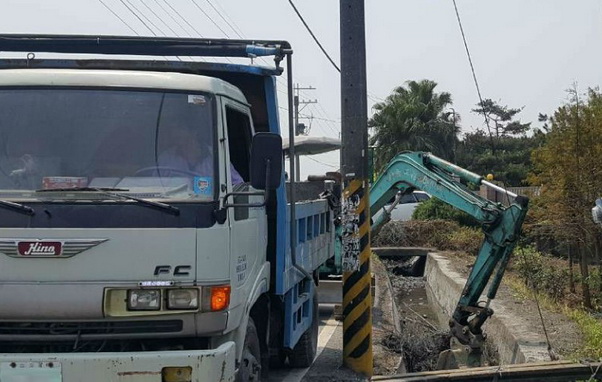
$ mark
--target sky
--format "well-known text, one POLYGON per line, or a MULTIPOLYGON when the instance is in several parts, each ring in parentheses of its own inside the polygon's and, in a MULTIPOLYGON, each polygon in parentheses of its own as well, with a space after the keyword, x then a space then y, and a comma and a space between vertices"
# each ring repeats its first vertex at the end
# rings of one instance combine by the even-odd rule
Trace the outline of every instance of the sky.
MULTIPOLYGON (((310 135, 338 137, 340 132, 340 78, 338 73, 317 47, 286 0, 3 0, 0 15, 0 33, 30 33, 140 35, 152 35, 150 30, 127 8, 131 9, 159 36, 234 37, 289 40, 294 50, 293 82, 317 89, 301 91, 301 99, 319 101, 304 108, 301 115, 314 118, 301 121, 311 125, 310 135)), ((576 82, 581 92, 602 83, 602 3, 598 0, 456 0, 483 97, 492 99, 510 107, 525 107, 519 118, 538 127, 537 116, 539 112, 550 114, 567 100, 566 89, 576 82)), ((438 83, 437 90, 451 92, 454 110, 461 116, 461 125, 463 133, 484 127, 483 117, 471 112, 478 99, 455 14, 452 0, 366 0, 366 36, 369 116, 373 104, 386 98, 394 88, 410 80, 430 79, 438 83)), ((339 64, 339 0, 294 0, 299 10, 334 61, 339 64)), ((339 168, 339 151, 301 159, 302 180, 309 174, 319 174, 339 168)), ((285 79, 279 80, 282 128, 287 131, 285 79)))

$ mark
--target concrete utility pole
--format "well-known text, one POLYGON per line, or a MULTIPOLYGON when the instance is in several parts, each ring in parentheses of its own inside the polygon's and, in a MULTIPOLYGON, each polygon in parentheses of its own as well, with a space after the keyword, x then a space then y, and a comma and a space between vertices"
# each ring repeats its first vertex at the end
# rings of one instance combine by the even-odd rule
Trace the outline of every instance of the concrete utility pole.
POLYGON ((342 125, 341 165, 344 184, 342 216, 343 313, 343 352, 344 364, 353 370, 370 377, 373 372, 370 254, 370 221, 367 110, 366 59, 365 36, 364 0, 340 0, 341 79, 342 125))
MULTIPOLYGON (((299 122, 299 114, 301 110, 299 108, 300 104, 304 105, 303 107, 309 104, 313 104, 318 102, 316 99, 312 100, 300 100, 299 95, 301 90, 315 90, 315 88, 310 86, 308 87, 300 87, 299 84, 296 84, 294 90, 294 118, 295 132, 295 136, 305 135, 304 127, 299 122)), ((299 155, 296 155, 295 160, 295 181, 300 181, 300 160, 299 155)))

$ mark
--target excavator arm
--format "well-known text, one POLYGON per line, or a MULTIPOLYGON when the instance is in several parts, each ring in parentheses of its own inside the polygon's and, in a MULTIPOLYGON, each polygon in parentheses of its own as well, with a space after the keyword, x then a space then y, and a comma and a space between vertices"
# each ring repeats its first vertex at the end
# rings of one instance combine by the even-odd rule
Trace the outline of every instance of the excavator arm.
POLYGON ((401 196, 417 189, 421 190, 467 213, 480 222, 484 235, 484 239, 472 269, 450 322, 451 334, 463 344, 468 345, 473 349, 480 349, 484 340, 482 326, 493 313, 489 305, 495 297, 512 252, 516 244, 528 207, 528 198, 513 194, 483 179, 483 177, 463 169, 429 153, 421 152, 410 152, 396 155, 370 189, 371 216, 375 217, 370 230, 374 233, 390 219, 390 213, 396 203, 387 207, 388 202, 395 197, 397 203, 401 196), (503 192, 513 200, 509 207, 478 196, 463 185, 468 182, 478 185, 485 185, 503 192), (486 302, 480 302, 481 295, 489 283, 486 302), (381 209, 383 213, 377 214, 381 209))

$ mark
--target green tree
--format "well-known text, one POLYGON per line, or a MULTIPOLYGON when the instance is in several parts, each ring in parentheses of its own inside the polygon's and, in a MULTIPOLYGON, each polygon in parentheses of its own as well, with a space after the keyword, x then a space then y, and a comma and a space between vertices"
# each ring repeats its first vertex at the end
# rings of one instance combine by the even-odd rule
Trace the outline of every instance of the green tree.
POLYGON ((477 108, 473 109, 473 112, 484 115, 489 122, 490 122, 488 128, 493 128, 493 133, 496 139, 497 138, 508 136, 524 135, 530 130, 530 123, 522 123, 518 120, 515 120, 516 115, 521 112, 524 108, 510 108, 507 106, 503 106, 490 99, 485 99, 477 105, 477 108))
POLYGON ((491 138, 486 131, 480 130, 466 134, 457 146, 456 161, 458 165, 480 175, 493 174, 496 180, 501 182, 507 186, 522 186, 526 184, 528 175, 531 170, 531 151, 542 145, 544 140, 544 134, 538 131, 530 136, 522 136, 516 137, 506 136, 495 139, 495 154, 491 146, 491 138))
POLYGON ((368 124, 372 131, 370 144, 376 147, 375 154, 375 167, 378 171, 400 152, 408 150, 415 151, 429 151, 446 159, 453 160, 459 129, 457 123, 460 116, 447 110, 452 103, 451 93, 443 92, 439 93, 435 92, 436 82, 430 80, 408 81, 405 86, 396 87, 393 92, 384 102, 374 105, 375 113, 368 124))
POLYGON ((555 239, 570 244, 579 259, 582 283, 583 303, 588 308, 592 307, 589 284, 590 279, 588 266, 591 262, 592 254, 596 252, 598 231, 591 219, 591 208, 596 198, 602 196, 602 94, 595 90, 590 89, 585 100, 581 100, 575 87, 568 91, 572 99, 569 103, 559 108, 549 120, 549 132, 546 136, 545 144, 533 153, 534 172, 531 178, 532 183, 542 185, 541 199, 533 213, 541 229, 546 228, 555 239))
POLYGON ((502 106, 490 99, 486 99, 481 103, 472 112, 486 115, 492 132, 480 129, 466 134, 457 146, 456 155, 456 161, 458 165, 469 170, 482 175, 493 174, 496 180, 503 182, 506 186, 523 186, 532 167, 530 160, 532 150, 542 145, 544 135, 542 131, 536 130, 530 135, 526 135, 530 128, 530 123, 523 123, 516 119, 522 108, 510 108, 506 106, 502 106))

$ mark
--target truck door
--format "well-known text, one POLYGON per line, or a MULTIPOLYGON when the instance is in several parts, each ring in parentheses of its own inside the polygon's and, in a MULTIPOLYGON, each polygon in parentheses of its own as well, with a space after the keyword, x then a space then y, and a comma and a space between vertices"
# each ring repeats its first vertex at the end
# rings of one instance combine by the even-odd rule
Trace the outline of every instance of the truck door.
MULTIPOLYGON (((228 218, 230 229, 231 262, 233 269, 232 290, 238 289, 241 293, 233 293, 233 300, 238 295, 243 300, 255 281, 254 276, 257 272, 256 268, 265 262, 267 235, 266 229, 267 223, 264 208, 257 208, 241 207, 228 209, 228 218)), ((223 104, 223 111, 226 141, 224 149, 226 164, 227 184, 228 192, 236 191, 252 191, 249 182, 250 152, 253 133, 253 126, 249 108, 230 100, 226 99, 223 104)), ((238 196, 232 199, 235 203, 253 203, 261 201, 261 197, 238 196)))

